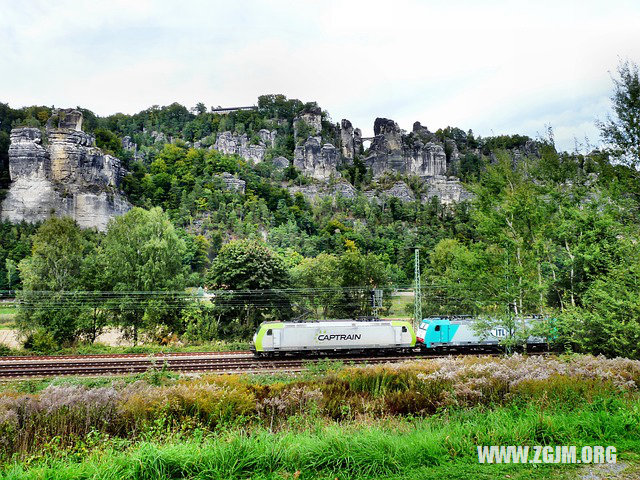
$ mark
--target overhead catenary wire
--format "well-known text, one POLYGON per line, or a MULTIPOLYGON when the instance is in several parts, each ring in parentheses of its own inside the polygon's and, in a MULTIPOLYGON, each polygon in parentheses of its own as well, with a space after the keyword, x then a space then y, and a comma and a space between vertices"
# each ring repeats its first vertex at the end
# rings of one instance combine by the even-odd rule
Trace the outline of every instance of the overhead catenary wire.
MULTIPOLYGON (((237 309, 242 308, 264 309, 305 308, 303 304, 321 304, 325 306, 357 309, 366 305, 367 297, 374 287, 366 286, 295 287, 272 289, 256 289, 234 290, 227 289, 180 291, 120 291, 116 290, 102 291, 32 291, 0 292, 0 297, 10 293, 15 294, 14 305, 23 310, 53 310, 94 308, 94 309, 128 311, 155 308, 179 310, 199 302, 208 303, 221 308, 237 309)), ((465 304, 480 306, 501 303, 499 298, 486 298, 479 300, 474 292, 445 285, 421 284, 423 301, 442 304, 465 304)), ((414 291, 413 285, 389 285, 382 288, 390 294, 410 293, 414 291)))

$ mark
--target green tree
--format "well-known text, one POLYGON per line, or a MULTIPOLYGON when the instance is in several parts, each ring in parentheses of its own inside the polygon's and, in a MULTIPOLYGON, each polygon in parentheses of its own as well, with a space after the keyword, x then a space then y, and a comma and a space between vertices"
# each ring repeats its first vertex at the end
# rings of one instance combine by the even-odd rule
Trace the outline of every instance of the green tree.
POLYGON ((299 288, 303 288, 300 301, 304 306, 312 309, 317 318, 329 318, 334 315, 334 311, 343 298, 341 287, 342 283, 339 260, 337 256, 330 254, 323 253, 314 258, 306 258, 291 271, 293 284, 299 288))
POLYGON ((427 286, 423 295, 423 311, 431 315, 439 314, 456 315, 477 314, 483 312, 502 312, 512 299, 508 288, 504 269, 506 265, 505 250, 479 242, 468 246, 455 239, 443 239, 435 247, 430 257, 429 267, 425 273, 427 286))
POLYGON ((387 287, 391 279, 390 271, 384 261, 378 256, 372 253, 362 254, 351 239, 345 241, 347 251, 339 257, 338 268, 340 283, 344 288, 343 299, 336 311, 339 316, 354 317, 371 315, 370 290, 387 287))
POLYGON ((114 133, 109 130, 102 128, 98 128, 94 133, 97 147, 112 155, 121 156, 122 151, 122 147, 121 140, 114 133))
POLYGON ((22 260, 19 265, 20 275, 23 282, 23 291, 20 295, 24 301, 20 305, 17 325, 24 334, 32 334, 39 329, 50 334, 58 345, 68 344, 78 337, 78 323, 83 314, 85 305, 73 293, 83 289, 82 279, 85 266, 85 258, 93 254, 91 250, 93 245, 87 240, 75 222, 69 218, 52 218, 43 223, 34 236, 31 256, 22 260))
POLYGON ((224 245, 213 262, 207 276, 207 283, 210 288, 217 289, 215 301, 224 335, 228 337, 245 336, 253 332, 259 323, 268 319, 287 319, 291 314, 291 306, 288 298, 282 290, 290 285, 290 277, 282 259, 264 244, 256 241, 248 240, 235 240, 224 245))
POLYGON ((523 159, 514 167, 510 156, 505 152, 500 152, 496 165, 488 167, 482 178, 482 183, 475 188, 476 196, 471 214, 479 240, 485 245, 483 258, 492 265, 494 274, 487 278, 493 285, 496 296, 481 298, 486 302, 497 301, 506 306, 518 317, 525 313, 542 312, 545 306, 546 278, 543 274, 543 250, 545 230, 552 207, 540 190, 527 176, 530 161, 523 159))
POLYGON ((219 317, 217 314, 215 306, 207 301, 197 301, 183 309, 182 314, 182 322, 185 328, 183 338, 184 340, 196 342, 217 340, 220 335, 219 317))
POLYGON ((15 285, 18 279, 18 268, 16 262, 9 258, 8 257, 5 261, 6 270, 7 274, 7 279, 8 289, 11 290, 15 285))
POLYGON ((618 67, 618 78, 613 77, 614 87, 614 92, 611 98, 614 116, 609 115, 605 121, 601 121, 596 124, 600 128, 602 139, 613 147, 612 154, 617 158, 625 163, 636 167, 640 166, 640 82, 638 65, 629 61, 622 61, 618 67))
POLYGON ((100 252, 108 285, 115 292, 122 292, 108 305, 115 315, 115 320, 137 344, 140 330, 151 331, 159 327, 164 327, 175 331, 180 329, 176 315, 182 306, 181 298, 185 279, 185 267, 182 262, 186 249, 184 243, 177 234, 167 215, 157 206, 150 210, 134 208, 124 215, 111 220, 100 252))
POLYGON ((507 313, 488 316, 483 315, 475 319, 472 325, 472 329, 480 339, 484 340, 490 336, 492 330, 499 328, 505 330, 505 336, 499 340, 499 345, 503 347, 507 353, 513 352, 515 348, 522 347, 526 348, 527 340, 531 334, 525 323, 511 312, 505 312, 507 313))
POLYGON ((560 314, 556 323, 556 342, 576 350, 594 354, 603 354, 610 357, 617 356, 640 358, 640 299, 637 294, 640 287, 640 249, 635 240, 633 242, 625 241, 624 249, 625 253, 624 258, 607 273, 599 276, 591 283, 581 299, 581 306, 567 309, 560 314))
POLYGON ((204 103, 202 102, 198 102, 195 107, 195 111, 196 111, 198 115, 202 115, 202 114, 206 113, 207 109, 204 103))

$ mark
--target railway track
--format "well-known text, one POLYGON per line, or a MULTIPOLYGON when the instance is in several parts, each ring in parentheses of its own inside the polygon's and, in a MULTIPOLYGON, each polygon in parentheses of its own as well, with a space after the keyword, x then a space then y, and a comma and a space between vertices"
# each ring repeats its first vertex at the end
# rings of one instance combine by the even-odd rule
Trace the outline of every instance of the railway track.
POLYGON ((0 362, 11 361, 23 361, 34 360, 38 361, 59 360, 66 360, 105 359, 116 359, 152 358, 159 359, 176 357, 195 356, 215 356, 238 355, 246 355, 252 353, 248 351, 217 351, 215 352, 179 352, 157 353, 141 353, 119 354, 94 354, 72 355, 55 355, 33 356, 4 356, 0 357, 0 362))
MULTIPOLYGON (((38 378, 69 375, 92 376, 130 374, 162 369, 177 372, 206 372, 222 374, 247 373, 266 373, 280 371, 299 372, 305 369, 311 363, 319 362, 322 358, 303 358, 257 359, 249 352, 221 352, 217 354, 169 354, 152 356, 142 355, 83 356, 69 357, 58 356, 52 357, 5 357, 0 360, 0 378, 38 378)), ((358 365, 367 364, 394 363, 412 359, 425 358, 425 355, 395 355, 374 357, 352 356, 336 357, 346 362, 358 365)))

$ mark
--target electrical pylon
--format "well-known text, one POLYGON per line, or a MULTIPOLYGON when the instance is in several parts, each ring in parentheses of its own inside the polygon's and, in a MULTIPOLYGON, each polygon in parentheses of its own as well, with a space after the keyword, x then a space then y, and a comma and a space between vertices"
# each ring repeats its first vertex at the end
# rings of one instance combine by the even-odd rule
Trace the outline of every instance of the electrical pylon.
POLYGON ((422 304, 420 272, 420 268, 419 249, 417 248, 415 249, 414 270, 414 317, 415 329, 417 329, 419 325, 422 320, 422 304))

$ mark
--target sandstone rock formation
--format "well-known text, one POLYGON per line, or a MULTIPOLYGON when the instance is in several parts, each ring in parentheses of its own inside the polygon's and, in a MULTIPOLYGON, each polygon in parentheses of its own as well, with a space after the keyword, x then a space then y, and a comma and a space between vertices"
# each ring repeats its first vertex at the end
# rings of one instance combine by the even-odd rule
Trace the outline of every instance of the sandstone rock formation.
POLYGON ((416 122, 413 133, 406 135, 392 119, 376 118, 374 125, 374 138, 371 145, 369 155, 364 160, 365 165, 373 171, 374 177, 378 177, 385 172, 390 171, 410 175, 416 175, 424 178, 445 174, 447 169, 446 155, 443 147, 433 141, 429 131, 416 122))
POLYGON ((433 133, 429 131, 427 127, 422 125, 420 121, 415 121, 412 127, 412 131, 413 133, 422 137, 428 141, 436 141, 437 137, 433 133))
POLYGON ((332 189, 335 196, 344 197, 342 198, 352 199, 357 196, 357 191, 350 182, 345 181, 341 181, 335 184, 334 184, 332 189))
POLYGON ((388 197, 394 197, 404 202, 410 202, 415 200, 415 196, 413 192, 409 186, 404 182, 398 181, 389 189, 384 191, 383 194, 388 197))
POLYGON ((260 137, 262 143, 268 147, 273 148, 275 147, 276 133, 276 131, 270 131, 266 129, 262 129, 258 132, 258 136, 260 137))
POLYGON ((362 154, 363 152, 363 147, 362 134, 361 129, 355 127, 354 132, 353 140, 354 142, 354 153, 357 154, 362 154))
POLYGON ((291 186, 287 187, 288 191, 293 195, 300 192, 308 201, 315 202, 324 197, 329 197, 336 198, 340 197, 350 199, 357 197, 357 191, 349 182, 342 180, 332 184, 312 184, 300 186, 291 186))
POLYGON ((320 135, 322 128, 322 111, 317 105, 306 109, 293 120, 294 138, 298 139, 300 130, 301 123, 304 122, 310 129, 309 136, 315 136, 320 135))
POLYGON ((340 134, 341 148, 341 153, 343 158, 347 160, 353 160, 355 155, 354 138, 354 130, 352 125, 350 121, 344 118, 341 122, 340 134))
POLYGON ((213 148, 224 154, 236 154, 247 160, 251 160, 256 163, 262 162, 267 148, 275 146, 276 132, 263 129, 258 134, 261 140, 259 145, 249 144, 249 140, 246 134, 236 135, 229 131, 221 132, 217 137, 213 148))
POLYGON ((132 139, 130 136, 127 136, 123 137, 121 142, 122 146, 123 149, 129 151, 133 151, 134 155, 137 150, 137 145, 132 139))
POLYGON ((429 201, 432 197, 437 197, 442 205, 450 205, 472 199, 473 195, 463 187, 463 186, 457 177, 435 176, 435 177, 428 179, 426 183, 427 187, 427 192, 421 199, 423 203, 429 201))
POLYGON ((316 179, 325 181, 331 178, 340 176, 336 169, 339 164, 339 155, 337 150, 333 145, 329 144, 321 145, 321 138, 310 136, 303 145, 296 147, 294 153, 294 159, 293 163, 295 167, 301 170, 303 174, 310 176, 316 179))
MULTIPOLYGON (((166 137, 164 133, 155 131, 151 131, 150 135, 154 141, 154 143, 158 143, 162 144, 167 143, 172 143, 172 137, 166 137)), ((145 131, 143 128, 143 132, 145 131)))
POLYGON ((289 167, 291 163, 287 158, 282 156, 279 156, 272 159, 272 163, 278 168, 281 169, 285 169, 289 167))
POLYGON ((415 195, 409 186, 404 181, 397 181, 389 188, 385 190, 367 190, 362 193, 370 200, 372 200, 381 205, 386 198, 394 197, 397 198, 403 202, 410 202, 415 201, 415 195))
POLYGON ((216 177, 221 178, 225 185, 225 189, 237 192, 243 194, 245 193, 246 183, 245 181, 240 179, 229 173, 224 172, 220 175, 216 175, 216 177))
POLYGON ((109 218, 125 213, 132 207, 120 192, 120 183, 124 173, 120 160, 95 148, 95 138, 81 130, 82 114, 76 110, 57 110, 49 120, 47 125, 46 146, 42 134, 38 128, 17 128, 12 130, 10 135, 9 162, 10 174, 12 182, 8 193, 2 204, 1 219, 13 222, 35 222, 44 220, 52 216, 72 216, 81 227, 105 230, 109 218))

